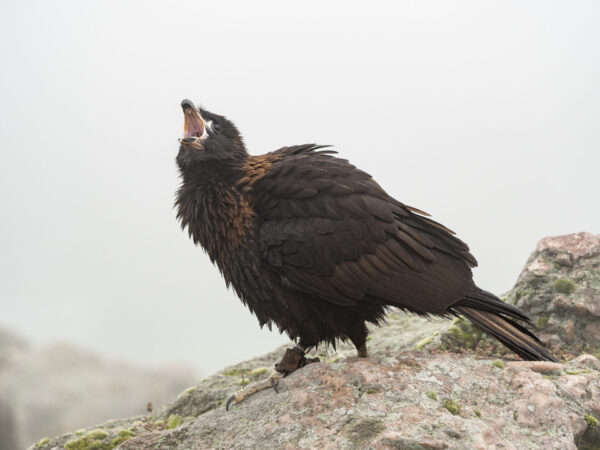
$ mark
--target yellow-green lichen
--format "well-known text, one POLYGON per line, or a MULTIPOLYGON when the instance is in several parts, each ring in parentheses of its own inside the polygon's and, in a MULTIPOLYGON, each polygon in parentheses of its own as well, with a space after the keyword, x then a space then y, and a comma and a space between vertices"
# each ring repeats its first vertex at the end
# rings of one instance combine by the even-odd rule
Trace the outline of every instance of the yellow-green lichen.
POLYGON ((46 437, 42 439, 41 439, 36 443, 36 447, 43 447, 47 445, 50 441, 50 438, 46 437))
POLYGON ((574 292, 576 287, 575 283, 572 281, 568 279, 564 278, 560 278, 553 282, 553 288, 556 292, 566 294, 570 294, 574 292))
POLYGON ((249 375, 256 379, 257 378, 266 373, 267 373, 268 369, 265 367, 259 367, 261 368, 256 368, 249 372, 249 375))
POLYGON ((437 400, 437 396, 435 392, 429 391, 425 393, 426 396, 433 400, 437 400))
POLYGON ((167 428, 170 429, 174 428, 180 423, 181 419, 181 417, 177 414, 172 414, 168 417, 167 422, 167 428))
POLYGON ((164 427, 165 423, 164 420, 160 419, 154 422, 154 425, 158 427, 164 427))
POLYGON ((443 405, 451 414, 456 415, 460 414, 461 410, 460 406, 456 401, 452 400, 446 400, 443 405))
POLYGON ((128 440, 135 436, 135 433, 127 429, 122 429, 117 432, 117 437, 111 440, 111 444, 113 448, 128 440))
POLYGON ((229 376, 237 376, 244 375, 248 373, 248 369, 244 368, 231 368, 233 369, 229 369, 223 372, 224 375, 229 376))
POLYGON ((368 388, 366 391, 367 394, 374 394, 378 392, 378 390, 374 388, 368 388))
POLYGON ((97 440, 101 440, 107 437, 108 433, 104 430, 100 428, 96 429, 94 429, 86 433, 86 437, 97 440))
POLYGON ((479 418, 483 417, 482 416, 481 412, 476 409, 473 408, 473 411, 475 415, 479 418))
POLYGON ((515 299, 518 300, 526 294, 526 292, 522 290, 517 290, 515 293, 515 299))
POLYGON ((127 429, 122 429, 118 431, 117 436, 120 437, 127 437, 129 438, 135 436, 135 433, 127 429))
POLYGON ((249 384, 250 380, 248 378, 242 377, 237 383, 243 386, 249 384))
POLYGON ((503 361, 497 360, 492 363, 492 367, 493 366, 497 368, 502 369, 504 368, 504 364, 503 361))
POLYGON ((415 349, 419 350, 425 347, 430 344, 434 340, 434 336, 430 336, 430 337, 424 339, 420 341, 415 345, 415 349))
POLYGON ((583 416, 588 425, 588 427, 594 429, 598 427, 598 419, 591 415, 587 414, 583 416))
POLYGON ((133 422, 130 427, 130 430, 135 430, 137 428, 143 427, 143 422, 137 420, 133 422))
POLYGON ((182 398, 182 397, 191 395, 192 394, 197 391, 197 387, 193 386, 186 389, 178 395, 178 398, 182 398))
POLYGON ((85 429, 79 429, 74 432, 75 435, 83 435, 85 433, 85 429))
POLYGON ((114 447, 111 442, 105 442, 104 439, 108 436, 107 432, 101 429, 95 429, 90 431, 83 436, 65 443, 64 448, 67 450, 110 450, 114 447))
POLYGON ((565 373, 569 375, 576 375, 580 373, 577 371, 569 370, 568 369, 565 373))

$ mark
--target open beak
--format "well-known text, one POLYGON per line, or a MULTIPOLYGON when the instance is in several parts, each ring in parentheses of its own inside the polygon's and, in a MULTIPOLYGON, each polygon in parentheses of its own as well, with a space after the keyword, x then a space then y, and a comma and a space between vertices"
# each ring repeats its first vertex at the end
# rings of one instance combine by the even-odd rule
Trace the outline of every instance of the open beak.
POLYGON ((204 122, 196 107, 192 101, 184 99, 181 104, 184 114, 185 121, 184 124, 184 133, 183 138, 180 139, 180 142, 189 144, 197 142, 198 140, 202 140, 205 136, 206 130, 204 122))

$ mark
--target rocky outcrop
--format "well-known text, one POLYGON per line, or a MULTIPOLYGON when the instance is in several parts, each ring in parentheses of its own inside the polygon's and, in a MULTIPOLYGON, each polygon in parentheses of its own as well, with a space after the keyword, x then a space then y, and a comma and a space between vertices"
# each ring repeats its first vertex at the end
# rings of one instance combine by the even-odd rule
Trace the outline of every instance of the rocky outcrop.
POLYGON ((168 370, 149 370, 130 364, 109 361, 73 346, 58 344, 41 348, 29 346, 21 339, 5 331, 0 331, 0 450, 12 450, 24 448, 42 437, 74 430, 113 417, 125 416, 145 412, 149 400, 159 405, 169 400, 194 380, 192 370, 172 367, 168 370))
POLYGON ((565 358, 584 352, 600 354, 600 238, 589 233, 579 233, 565 236, 544 238, 540 241, 508 298, 533 317, 541 337, 555 352, 563 354, 565 358))
POLYGON ((245 384, 267 377, 273 364, 281 357, 283 349, 223 370, 181 393, 176 400, 153 413, 110 422, 39 443, 36 447, 78 449, 213 448, 396 448, 427 449, 460 448, 530 448, 583 449, 600 448, 600 361, 595 333, 598 316, 600 254, 597 235, 581 234, 542 239, 515 286, 505 297, 527 311, 536 323, 543 338, 563 363, 521 361, 463 320, 425 319, 395 311, 390 312, 388 326, 373 330, 368 343, 371 356, 365 359, 357 359, 352 348, 343 344, 335 351, 318 353, 323 362, 309 365, 280 381, 279 394, 270 389, 254 395, 226 412, 223 403, 228 396, 245 384))

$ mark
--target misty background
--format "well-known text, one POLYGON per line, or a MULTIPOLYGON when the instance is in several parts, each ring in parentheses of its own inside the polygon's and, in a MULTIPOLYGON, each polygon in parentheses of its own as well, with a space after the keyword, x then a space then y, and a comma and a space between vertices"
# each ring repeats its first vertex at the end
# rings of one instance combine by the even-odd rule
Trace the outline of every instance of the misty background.
POLYGON ((185 97, 233 120, 241 130, 251 154, 260 154, 287 145, 315 142, 334 145, 341 155, 372 175, 393 197, 430 213, 468 243, 481 266, 474 271, 477 284, 499 294, 511 288, 536 242, 544 236, 584 231, 600 232, 600 51, 600 3, 592 1, 567 2, 377 1, 230 2, 4 1, 0 3, 0 324, 37 344, 65 340, 104 355, 154 367, 183 362, 205 375, 288 342, 285 336, 263 329, 226 286, 201 249, 195 247, 177 223, 172 205, 179 182, 174 160, 184 125, 179 103, 185 97))

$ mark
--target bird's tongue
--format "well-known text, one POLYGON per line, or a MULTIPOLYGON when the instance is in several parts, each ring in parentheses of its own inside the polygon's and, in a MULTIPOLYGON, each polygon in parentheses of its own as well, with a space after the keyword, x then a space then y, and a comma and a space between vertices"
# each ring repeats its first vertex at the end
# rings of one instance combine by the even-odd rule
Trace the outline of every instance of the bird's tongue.
POLYGON ((204 124, 202 120, 198 114, 194 111, 189 108, 185 110, 184 138, 193 137, 201 137, 204 132, 204 124))

